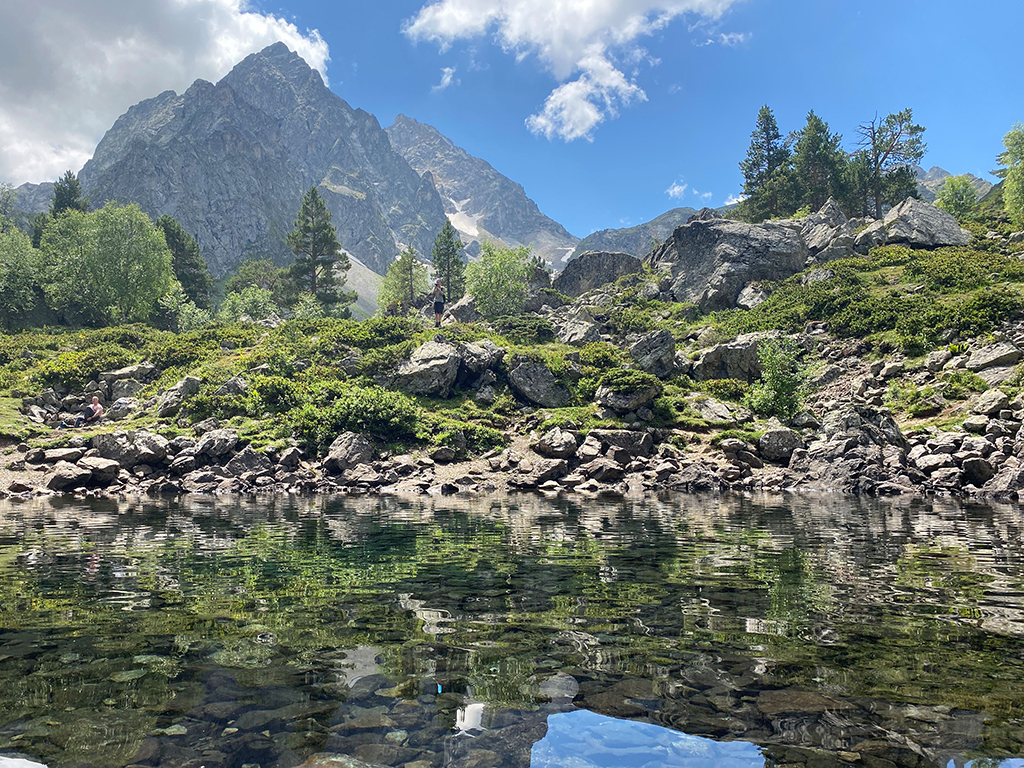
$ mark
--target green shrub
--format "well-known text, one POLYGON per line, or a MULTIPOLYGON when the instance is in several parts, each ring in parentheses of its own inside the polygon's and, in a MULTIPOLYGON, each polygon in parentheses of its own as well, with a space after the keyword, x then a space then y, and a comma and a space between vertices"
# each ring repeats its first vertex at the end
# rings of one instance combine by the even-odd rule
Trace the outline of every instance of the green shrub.
POLYGON ((43 386, 61 387, 71 390, 80 390, 90 381, 96 379, 100 372, 117 369, 138 361, 139 355, 109 342, 104 342, 82 350, 63 351, 55 358, 42 362, 37 370, 34 378, 43 386))
POLYGON ((369 376, 394 370, 401 362, 407 359, 418 346, 415 341, 408 341, 385 346, 366 351, 359 360, 359 373, 369 376))
POLYGON ((941 377, 941 381, 946 385, 943 394, 947 399, 964 400, 973 392, 984 392, 989 388, 986 381, 976 373, 963 369, 956 369, 945 373, 941 377))
POLYGON ((588 367, 601 371, 622 366, 627 362, 628 358, 625 352, 619 347, 607 342, 592 342, 583 346, 579 352, 579 362, 582 367, 588 367))
POLYGON ((258 416, 266 412, 279 413, 285 413, 299 406, 302 399, 302 391, 298 383, 291 379, 281 376, 255 376, 250 382, 250 389, 246 396, 245 411, 251 415, 258 416))
POLYGON ((802 401, 801 390, 804 377, 803 369, 798 360, 798 349, 791 339, 765 339, 759 346, 759 359, 762 371, 761 379, 751 387, 745 400, 748 407, 757 414, 767 416, 791 417, 799 410, 802 401))
POLYGON ((348 384, 332 403, 324 405, 308 401, 288 415, 294 434, 307 448, 321 452, 343 431, 363 432, 386 441, 398 440, 415 437, 419 410, 413 401, 406 395, 374 386, 363 388, 348 384))
POLYGON ((620 368, 605 373, 599 380, 599 386, 606 387, 614 392, 634 391, 651 387, 656 387, 660 395, 663 388, 661 381, 653 375, 646 372, 633 369, 624 369, 620 368))
POLYGON ((695 388, 717 399, 741 403, 751 387, 747 382, 736 379, 713 379, 694 384, 695 388))
POLYGON ((533 315, 507 315, 494 320, 490 323, 498 332, 513 342, 521 344, 539 344, 555 340, 555 329, 551 322, 546 318, 533 315))

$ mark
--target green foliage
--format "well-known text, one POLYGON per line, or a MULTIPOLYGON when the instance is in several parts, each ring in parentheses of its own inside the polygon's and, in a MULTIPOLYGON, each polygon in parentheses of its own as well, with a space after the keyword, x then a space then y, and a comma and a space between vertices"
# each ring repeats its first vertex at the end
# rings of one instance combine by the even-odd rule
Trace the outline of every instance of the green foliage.
POLYGON ((944 386, 942 394, 948 399, 963 400, 968 398, 971 393, 985 392, 988 388, 987 382, 976 373, 963 369, 956 369, 942 374, 941 381, 944 386))
POLYGON ((408 359, 417 346, 417 342, 411 340, 389 345, 375 347, 364 352, 359 361, 359 372, 364 375, 371 376, 392 371, 404 360, 408 359))
POLYGON ((156 308, 158 299, 170 289, 172 282, 171 255, 166 246, 162 233, 136 205, 122 207, 109 203, 97 212, 85 214, 71 208, 54 219, 45 231, 42 240, 43 264, 41 280, 48 304, 71 321, 89 324, 112 324, 147 320, 156 308))
POLYGON ((42 386, 60 387, 69 390, 80 390, 97 377, 100 372, 117 369, 138 361, 139 356, 114 343, 107 342, 94 345, 87 348, 62 352, 55 358, 42 362, 35 373, 35 379, 42 386))
POLYGON ((739 165, 744 181, 743 191, 747 198, 741 205, 745 216, 751 221, 762 221, 767 218, 791 213, 796 207, 796 187, 791 165, 791 151, 779 130, 774 114, 768 105, 763 105, 759 111, 746 157, 739 165))
POLYGON ((250 415, 260 416, 267 412, 278 414, 285 413, 301 405, 303 394, 298 383, 289 377, 273 376, 254 376, 250 382, 250 388, 246 395, 245 409, 250 415))
POLYGON ((840 147, 842 136, 831 133, 828 124, 815 114, 812 109, 808 114, 805 126, 797 135, 793 160, 795 175, 800 187, 801 202, 812 211, 818 211, 830 196, 841 197, 843 174, 846 163, 846 155, 840 147))
POLYGON ((30 238, 18 229, 11 227, 5 230, 0 226, 0 304, 3 308, 0 318, 0 325, 9 328, 15 325, 24 314, 36 306, 37 300, 37 289, 36 261, 30 238))
POLYGON ((1005 151, 999 155, 998 160, 1002 167, 999 173, 1004 179, 1002 192, 1005 212, 1018 227, 1024 225, 1024 124, 1016 122, 1009 132, 1004 136, 1003 140, 1005 151))
POLYGON ((977 194, 968 176, 961 175, 948 178, 939 192, 935 205, 949 213, 956 218, 958 222, 963 223, 970 219, 974 212, 976 207, 977 194))
POLYGON ((874 203, 874 217, 882 218, 884 202, 898 202, 907 196, 915 194, 916 184, 909 167, 919 162, 926 152, 926 146, 922 138, 925 128, 913 122, 912 108, 880 118, 876 117, 857 128, 866 164, 866 187, 874 203))
POLYGON ((746 399, 746 405, 757 414, 767 416, 791 417, 801 408, 801 389, 804 378, 804 372, 798 358, 798 350, 795 343, 790 339, 764 339, 759 346, 758 355, 762 371, 761 379, 751 387, 746 399))
POLYGON ((272 293, 268 290, 259 288, 255 286, 250 286, 238 292, 227 295, 220 309, 220 318, 225 321, 234 322, 247 315, 252 321, 260 321, 279 311, 279 307, 274 303, 272 293))
POLYGON ((713 446, 718 447, 724 441, 730 439, 737 439, 749 444, 756 446, 764 433, 764 430, 736 429, 728 429, 717 433, 710 441, 713 446))
POLYGON ((403 394, 374 386, 365 388, 348 385, 342 390, 322 390, 319 399, 315 396, 289 414, 290 423, 296 436, 305 447, 321 453, 343 431, 361 432, 386 441, 415 437, 419 410, 413 401, 403 394), (329 402, 328 394, 335 396, 329 402))
POLYGON ((53 197, 51 201, 50 214, 54 218, 69 210, 85 213, 89 210, 89 198, 83 198, 80 181, 72 171, 68 170, 64 175, 55 182, 53 197))
POLYGON ((607 342, 592 342, 583 346, 579 352, 579 361, 581 366, 588 367, 601 371, 622 366, 626 364, 628 357, 620 347, 607 342))
POLYGON ((198 244, 192 235, 184 230, 178 221, 166 214, 157 219, 156 224, 164 234, 165 241, 172 257, 172 269, 188 300, 201 310, 210 310, 213 282, 206 262, 201 255, 198 244))
POLYGON ((599 378, 599 386, 606 387, 613 392, 621 392, 641 390, 653 387, 657 389, 660 395, 663 388, 661 381, 655 376, 649 373, 634 369, 617 368, 606 372, 599 378))
POLYGON ((531 272, 529 247, 503 249, 485 241, 481 248, 481 259, 467 266, 466 275, 468 292, 476 299, 477 308, 485 317, 490 318, 520 314, 527 295, 527 282, 531 272))
POLYGON ((735 402, 742 402, 749 392, 750 386, 747 382, 736 379, 712 379, 694 384, 695 388, 719 400, 735 402))
POLYGON ((321 319, 326 316, 323 305, 312 294, 303 292, 299 294, 295 304, 292 309, 292 315, 293 319, 301 321, 312 321, 321 319))
POLYGON ((500 316, 491 322, 495 330, 513 342, 520 344, 541 344, 555 340, 555 329, 551 322, 546 318, 533 315, 500 316))
POLYGON ((436 237, 432 251, 432 264, 436 279, 440 279, 444 288, 446 297, 452 302, 458 301, 465 294, 466 272, 466 265, 462 253, 465 247, 451 222, 447 219, 436 237))
POLYGON ((208 310, 197 307, 195 303, 188 298, 180 284, 176 280, 168 292, 160 298, 158 303, 166 325, 178 332, 186 332, 206 326, 212 322, 212 313, 208 310))
POLYGON ((319 354, 329 359, 334 360, 339 349, 345 347, 354 347, 365 350, 390 346, 411 340, 424 329, 417 319, 402 317, 387 317, 375 316, 363 321, 329 319, 319 323, 297 324, 296 329, 305 334, 319 336, 313 349, 319 354))
POLYGON ((229 295, 243 290, 251 286, 270 291, 277 306, 282 307, 291 303, 290 287, 287 280, 287 270, 277 268, 271 260, 267 259, 245 260, 238 265, 235 271, 227 280, 225 284, 225 293, 229 295))
POLYGON ((377 296, 378 312, 382 314, 396 306, 403 313, 416 306, 417 300, 422 298, 428 291, 427 267, 416 259, 415 250, 409 245, 388 267, 377 296))
POLYGON ((286 242, 296 256, 296 260, 288 272, 296 293, 306 291, 328 308, 354 301, 354 296, 343 293, 344 277, 350 266, 348 256, 342 250, 331 221, 331 214, 314 184, 305 195, 295 222, 295 229, 287 235, 286 242))

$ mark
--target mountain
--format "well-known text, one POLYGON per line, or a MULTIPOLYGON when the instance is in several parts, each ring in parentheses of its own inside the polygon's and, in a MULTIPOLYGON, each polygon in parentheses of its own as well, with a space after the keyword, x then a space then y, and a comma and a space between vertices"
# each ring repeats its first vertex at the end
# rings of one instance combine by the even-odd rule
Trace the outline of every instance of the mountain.
MULTIPOLYGON (((925 201, 934 202, 945 183, 953 174, 937 166, 933 166, 926 173, 922 167, 915 166, 914 170, 918 183, 918 192, 925 201)), ((964 175, 970 180, 976 191, 978 201, 982 198, 991 190, 993 185, 985 180, 968 173, 964 175)))
POLYGON ((441 199, 428 178, 423 180, 391 146, 387 135, 372 114, 353 108, 326 87, 320 75, 283 44, 277 43, 244 59, 216 84, 198 80, 180 96, 171 90, 131 107, 108 131, 78 177, 95 207, 108 200, 137 203, 150 215, 170 214, 196 237, 214 275, 223 275, 245 257, 269 257, 282 264, 293 259, 283 240, 292 227, 304 192, 316 184, 332 213, 342 246, 380 275, 406 243, 426 253, 446 218, 441 199))
POLYGON ((667 238, 675 228, 685 223, 697 211, 690 207, 682 207, 667 211, 651 221, 630 228, 609 229, 599 230, 582 239, 568 258, 574 258, 587 250, 628 253, 639 258, 646 256, 655 244, 659 244, 667 238))
POLYGON ((542 213, 535 202, 527 196, 522 186, 501 174, 485 161, 472 155, 457 146, 433 127, 400 114, 392 126, 386 129, 392 145, 420 175, 431 178, 441 197, 448 217, 468 244, 483 240, 498 241, 509 246, 527 245, 552 264, 560 267, 579 240, 559 224, 542 213))

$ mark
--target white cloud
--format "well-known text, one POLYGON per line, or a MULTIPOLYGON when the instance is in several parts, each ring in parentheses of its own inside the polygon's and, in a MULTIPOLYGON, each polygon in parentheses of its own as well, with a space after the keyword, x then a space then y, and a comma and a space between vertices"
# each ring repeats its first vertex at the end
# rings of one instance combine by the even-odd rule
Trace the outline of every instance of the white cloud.
POLYGON ((452 67, 444 67, 441 71, 441 79, 440 83, 432 87, 432 92, 439 92, 446 89, 453 84, 459 85, 459 81, 453 80, 456 68, 452 67))
POLYGON ((694 196, 699 197, 703 199, 709 199, 713 197, 713 193, 709 192, 704 192, 702 193, 695 189, 691 189, 694 196))
POLYGON ((246 0, 91 0, 85 3, 68 0, 35 0, 20 5, 17 12, 4 13, 0 33, 0 182, 51 181, 67 169, 78 170, 91 155, 102 134, 130 105, 168 89, 180 92, 198 78, 216 81, 248 54, 280 40, 326 76, 329 47, 316 30, 301 32, 294 24, 272 15, 251 11, 246 0))
POLYGON ((698 41, 694 41, 694 45, 698 47, 704 47, 717 44, 729 47, 736 47, 748 41, 752 37, 751 33, 720 33, 714 36, 698 41))
POLYGON ((619 108, 647 98, 641 87, 623 74, 613 62, 621 60, 626 66, 644 61, 653 66, 657 65, 635 41, 665 27, 675 18, 690 13, 705 19, 718 19, 736 0, 614 0, 562 2, 547 0, 434 0, 404 24, 404 31, 413 41, 428 40, 447 50, 453 42, 492 34, 497 43, 521 61, 534 54, 561 84, 549 94, 541 111, 527 119, 529 129, 551 138, 556 135, 567 141, 591 138, 594 128, 605 120, 616 116, 619 108))
POLYGON ((724 205, 728 206, 737 204, 747 199, 747 195, 739 194, 737 195, 731 195, 725 200, 724 205))
POLYGON ((665 190, 666 194, 672 198, 677 199, 683 198, 689 186, 687 183, 673 182, 668 189, 665 190))

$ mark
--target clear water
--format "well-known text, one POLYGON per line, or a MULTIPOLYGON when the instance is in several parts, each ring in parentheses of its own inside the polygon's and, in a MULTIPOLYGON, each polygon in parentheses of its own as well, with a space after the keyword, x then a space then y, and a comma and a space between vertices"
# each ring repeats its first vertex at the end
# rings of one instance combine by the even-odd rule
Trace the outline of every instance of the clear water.
POLYGON ((406 766, 618 768, 788 766, 1024 766, 1024 516, 1014 506, 964 506, 948 500, 879 502, 836 497, 725 498, 678 496, 642 500, 554 500, 525 496, 493 499, 298 499, 0 502, 0 768, 14 768, 22 758, 52 766, 181 766, 189 768, 406 766))

